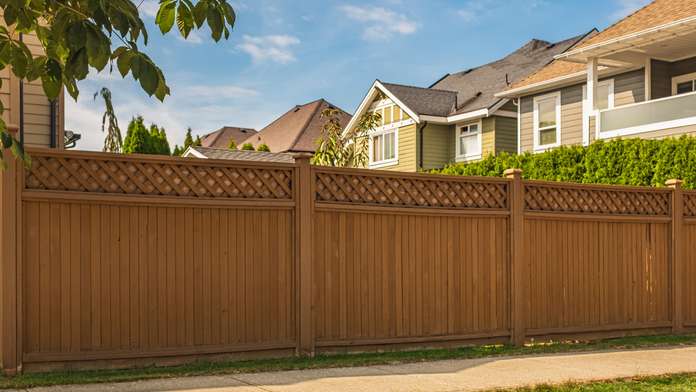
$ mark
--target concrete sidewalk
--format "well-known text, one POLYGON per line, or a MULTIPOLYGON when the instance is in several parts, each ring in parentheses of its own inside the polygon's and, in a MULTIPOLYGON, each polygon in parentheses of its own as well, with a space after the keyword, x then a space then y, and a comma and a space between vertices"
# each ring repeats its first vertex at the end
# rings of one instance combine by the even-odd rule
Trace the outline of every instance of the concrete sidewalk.
POLYGON ((683 347, 630 351, 480 359, 466 360, 454 360, 396 365, 247 374, 223 376, 197 377, 111 384, 41 388, 31 391, 75 391, 79 392, 108 391, 149 391, 251 392, 270 391, 277 392, 306 391, 357 392, 368 391, 426 391, 431 392, 470 391, 520 387, 547 383, 556 384, 572 381, 580 382, 640 376, 690 372, 696 372, 696 347, 683 347))

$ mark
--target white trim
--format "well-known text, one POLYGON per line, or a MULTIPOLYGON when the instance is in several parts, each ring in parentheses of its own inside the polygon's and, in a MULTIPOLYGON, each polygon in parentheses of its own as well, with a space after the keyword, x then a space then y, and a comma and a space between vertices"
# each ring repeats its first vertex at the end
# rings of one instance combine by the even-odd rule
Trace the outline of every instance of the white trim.
POLYGON ((502 110, 498 110, 493 113, 490 115, 494 115, 502 117, 516 118, 517 116, 517 112, 515 111, 502 110))
POLYGON ((517 109, 517 154, 521 154, 522 152, 521 139, 521 114, 522 98, 517 98, 517 105, 516 103, 517 109))
POLYGON ((390 124, 385 126, 373 129, 369 132, 368 147, 369 158, 368 159, 368 168, 377 168, 396 165, 399 159, 399 127, 390 124), (378 161, 373 161, 373 138, 377 136, 382 136, 394 133, 394 158, 378 161))
POLYGON ((208 159, 208 157, 194 149, 193 147, 188 147, 186 151, 182 155, 182 157, 192 157, 204 159, 208 159))
POLYGON ((677 85, 684 82, 688 81, 692 81, 696 80, 696 72, 692 73, 680 75, 679 75, 672 77, 671 81, 672 85, 672 95, 677 95, 677 85))
MULTIPOLYGON (((582 103, 583 111, 583 145, 586 146, 590 143, 590 131, 589 122, 590 116, 594 116, 597 120, 599 117, 599 110, 589 110, 589 106, 587 94, 587 85, 582 85, 583 99, 582 103)), ((608 85, 608 109, 613 109, 615 106, 615 95, 614 90, 615 82, 613 78, 600 81, 597 85, 597 91, 601 85, 608 85)), ((595 124, 595 130, 596 136, 598 131, 597 122, 595 124)))
POLYGON ((534 97, 533 104, 533 144, 534 151, 543 151, 560 146, 561 142, 561 112, 562 108, 561 103, 561 91, 551 93, 534 97), (555 126, 556 132, 556 142, 554 143, 544 145, 540 145, 539 136, 540 129, 539 128, 539 110, 538 112, 539 101, 547 100, 552 98, 555 99, 556 122, 555 126))
POLYGON ((431 116, 425 115, 421 116, 421 120, 431 123, 438 124, 453 124, 458 122, 470 120, 487 117, 490 115, 489 109, 479 109, 481 110, 474 111, 452 116, 445 117, 439 116, 431 116))
POLYGON ((696 125, 696 117, 690 117, 682 119, 666 121, 642 125, 618 130, 603 132, 599 131, 600 118, 598 115, 597 119, 599 139, 604 139, 620 137, 642 133, 667 130, 667 129, 680 127, 696 125))
POLYGON ((356 126, 359 119, 363 116, 366 111, 368 111, 374 100, 380 92, 384 94, 391 99, 394 103, 400 107, 402 111, 407 113, 416 123, 420 123, 420 119, 418 115, 405 105, 397 98, 378 80, 376 80, 371 87, 367 94, 350 120, 345 129, 346 131, 350 131, 356 126))
POLYGON ((649 101, 652 97, 652 59, 647 56, 644 69, 645 70, 644 75, 644 87, 645 95, 644 100, 649 101))
POLYGON ((482 126, 482 120, 479 119, 478 121, 466 123, 458 124, 455 127, 455 162, 464 162, 476 160, 481 159, 483 151, 482 140, 483 127, 482 126), (473 125, 477 125, 478 130, 476 134, 479 150, 479 152, 475 154, 463 155, 461 154, 460 137, 459 133, 461 128, 470 126, 473 125))
MULTIPOLYGON (((564 59, 571 60, 570 58, 587 52, 624 41, 640 38, 645 35, 655 34, 663 30, 667 30, 696 22, 696 16, 692 16, 672 22, 652 27, 651 28, 603 41, 591 45, 585 46, 559 54, 553 57, 556 59, 564 59)), ((623 50, 628 49, 634 46, 629 44, 629 47, 623 48, 623 50)), ((673 34, 668 31, 669 35, 667 36, 673 36, 673 34)))

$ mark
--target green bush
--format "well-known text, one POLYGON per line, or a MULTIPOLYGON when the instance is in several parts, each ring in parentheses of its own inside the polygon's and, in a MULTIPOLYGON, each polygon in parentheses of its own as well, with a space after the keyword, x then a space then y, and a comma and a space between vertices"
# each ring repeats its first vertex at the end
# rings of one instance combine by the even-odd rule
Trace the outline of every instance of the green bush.
POLYGON ((255 150, 254 146, 250 143, 246 143, 242 145, 241 150, 250 151, 255 151, 255 150))
POLYGON ((469 176, 502 176, 504 171, 509 168, 518 168, 523 170, 523 178, 528 179, 584 183, 653 186, 663 186, 668 179, 676 178, 684 180, 684 187, 688 189, 696 189, 696 137, 683 136, 677 139, 649 140, 635 138, 610 141, 598 141, 587 147, 572 146, 562 147, 538 154, 526 153, 519 155, 503 153, 496 156, 489 156, 480 161, 466 164, 452 164, 433 172, 441 174, 469 176))
POLYGON ((229 139, 228 148, 230 150, 237 150, 237 145, 234 139, 232 138, 229 139))

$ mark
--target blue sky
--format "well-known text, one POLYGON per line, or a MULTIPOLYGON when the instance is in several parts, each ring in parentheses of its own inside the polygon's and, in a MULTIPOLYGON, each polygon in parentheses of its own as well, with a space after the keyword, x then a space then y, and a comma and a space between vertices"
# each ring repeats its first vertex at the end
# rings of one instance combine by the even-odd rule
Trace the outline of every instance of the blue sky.
POLYGON ((151 31, 151 41, 146 50, 164 70, 173 93, 163 104, 147 97, 130 77, 124 80, 117 74, 93 74, 80 84, 82 94, 76 103, 66 96, 66 127, 83 133, 80 149, 100 149, 103 142, 101 127, 102 102, 93 100, 92 95, 103 85, 112 90, 121 127, 124 131, 131 116, 143 115, 147 123, 156 123, 166 128, 171 144, 181 143, 187 127, 192 127, 195 133, 203 134, 225 125, 261 128, 295 105, 323 98, 352 113, 375 79, 398 83, 427 86, 448 72, 456 72, 498 59, 533 38, 556 41, 586 32, 595 27, 601 29, 645 4, 647 0, 353 0, 236 0, 232 2, 237 12, 237 24, 230 40, 213 43, 204 29, 184 41, 173 34, 162 36, 153 23, 158 1, 146 0, 141 7, 151 31))

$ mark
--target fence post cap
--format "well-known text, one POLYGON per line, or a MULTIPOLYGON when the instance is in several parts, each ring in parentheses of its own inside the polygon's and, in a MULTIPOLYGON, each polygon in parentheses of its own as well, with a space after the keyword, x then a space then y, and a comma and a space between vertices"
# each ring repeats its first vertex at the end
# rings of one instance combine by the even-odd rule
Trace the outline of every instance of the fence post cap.
POLYGON ((665 182, 666 186, 671 187, 675 187, 680 186, 683 184, 683 180, 677 179, 670 179, 665 182))
POLYGON ((505 173, 503 173, 506 178, 511 178, 519 176, 520 178, 523 172, 521 169, 511 168, 513 169, 508 169, 503 172, 505 173))
POLYGON ((293 159, 297 161, 300 160, 308 160, 312 158, 314 154, 307 152, 298 152, 292 154, 293 159))

